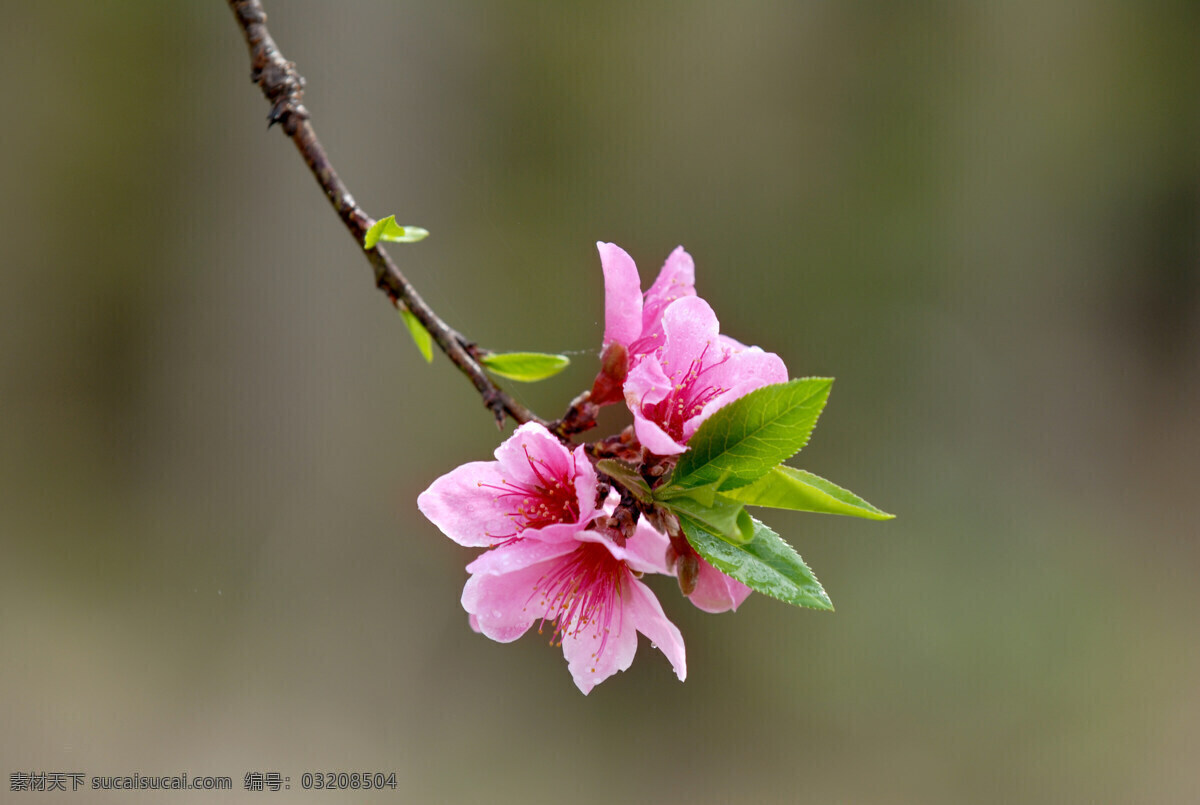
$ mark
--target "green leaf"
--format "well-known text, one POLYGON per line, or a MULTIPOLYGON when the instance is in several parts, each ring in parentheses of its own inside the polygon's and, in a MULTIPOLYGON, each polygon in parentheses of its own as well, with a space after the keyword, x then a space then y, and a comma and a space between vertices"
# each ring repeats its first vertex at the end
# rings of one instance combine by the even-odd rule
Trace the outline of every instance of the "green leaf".
POLYGON ((714 483, 696 487, 686 488, 665 483, 653 490, 654 498, 659 501, 665 503, 677 498, 686 496, 707 506, 713 506, 717 495, 717 488, 718 484, 714 483))
POLYGON ((745 504, 791 510, 846 515, 875 520, 893 519, 895 515, 884 512, 850 492, 816 475, 800 469, 780 465, 751 484, 726 492, 728 496, 745 504))
POLYGON ((534 382, 548 378, 558 373, 568 366, 571 360, 565 355, 526 352, 514 352, 512 353, 493 353, 483 356, 480 362, 490 371, 497 375, 521 382, 534 382))
POLYGON ((680 515, 679 520, 685 535, 692 547, 713 566, 757 591, 791 604, 825 610, 832 610, 833 606, 827 594, 811 571, 795 551, 777 534, 760 522, 752 519, 754 534, 752 540, 740 545, 732 545, 685 515, 680 515))
POLYGON ((381 241, 408 243, 420 241, 429 235, 428 231, 420 227, 412 226, 401 226, 396 223, 394 214, 375 222, 368 230, 364 238, 364 248, 368 250, 373 248, 381 241))
POLYGON ((709 532, 734 545, 741 545, 753 539, 755 535, 753 520, 746 511, 743 504, 721 495, 714 495, 710 504, 685 495, 676 497, 663 505, 677 514, 685 516, 709 532))
POLYGON ((631 494, 641 502, 650 503, 653 499, 653 493, 648 484, 634 465, 617 459, 602 459, 596 462, 596 469, 616 481, 629 490, 631 494))
POLYGON ((669 484, 690 489, 716 482, 718 491, 726 491, 752 483, 798 451, 806 444, 829 395, 833 380, 828 378, 805 378, 760 388, 718 410, 702 424, 688 442, 689 449, 681 455, 669 484))
POLYGON ((432 345, 432 338, 430 334, 416 317, 408 310, 400 307, 399 311, 417 347, 427 362, 432 363, 433 358, 432 345))

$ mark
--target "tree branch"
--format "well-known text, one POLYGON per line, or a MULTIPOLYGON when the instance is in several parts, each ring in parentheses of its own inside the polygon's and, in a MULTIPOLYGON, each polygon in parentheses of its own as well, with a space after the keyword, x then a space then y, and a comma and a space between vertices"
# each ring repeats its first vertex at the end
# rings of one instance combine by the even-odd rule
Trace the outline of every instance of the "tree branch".
MULTIPOLYGON (((309 114, 301 101, 305 83, 293 64, 283 57, 266 27, 266 15, 259 0, 228 0, 248 44, 252 67, 251 80, 259 85, 272 107, 268 117, 269 127, 278 124, 293 142, 345 226, 360 248, 373 221, 356 203, 339 177, 309 122, 309 114)), ((468 377, 502 428, 506 415, 519 424, 530 421, 545 422, 498 387, 479 365, 479 348, 444 322, 426 303, 382 248, 376 247, 364 252, 373 268, 377 287, 385 293, 394 304, 408 309, 428 331, 441 350, 468 377)))

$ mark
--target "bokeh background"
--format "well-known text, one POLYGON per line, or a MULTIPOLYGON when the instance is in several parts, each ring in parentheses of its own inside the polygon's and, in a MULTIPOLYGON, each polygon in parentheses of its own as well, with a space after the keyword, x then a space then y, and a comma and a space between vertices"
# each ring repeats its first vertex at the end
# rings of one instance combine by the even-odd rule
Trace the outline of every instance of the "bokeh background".
POLYGON ((468 556, 417 514, 415 497, 432 479, 464 461, 487 458, 501 437, 469 385, 445 359, 426 366, 289 142, 265 126, 267 105, 249 78, 247 49, 224 2, 3 3, 0 222, 0 755, 7 784, 14 771, 231 775, 234 794, 78 794, 63 801, 518 802, 1200 802, 1200 545, 1200 7, 1189 2, 839 3, 268 2, 272 34, 308 80, 307 106, 335 164, 365 210, 430 228, 431 238, 391 253, 439 313, 489 348, 570 350, 575 364, 552 382, 513 389, 544 416, 556 416, 594 374, 604 308, 595 240, 623 244, 650 280, 671 248, 684 243, 726 332, 782 354, 794 375, 835 375, 835 391, 811 443, 795 461, 899 515, 889 524, 773 511, 767 518, 814 567, 838 607, 834 615, 793 609, 761 596, 717 618, 692 610, 665 579, 656 588, 688 644, 686 684, 644 640, 633 668, 582 697, 557 651, 533 636, 505 647, 470 632, 458 602, 468 556), (396 771, 398 791, 319 796, 298 790, 302 772, 322 770, 396 771), (258 769, 291 776, 287 794, 242 794, 242 775, 258 769))

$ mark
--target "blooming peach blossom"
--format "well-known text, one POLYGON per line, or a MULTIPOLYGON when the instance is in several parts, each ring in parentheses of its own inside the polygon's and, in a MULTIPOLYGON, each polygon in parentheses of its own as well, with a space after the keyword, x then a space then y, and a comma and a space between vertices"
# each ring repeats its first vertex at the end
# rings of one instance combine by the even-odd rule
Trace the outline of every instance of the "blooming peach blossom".
POLYGON ((571 452, 541 424, 525 423, 495 450, 495 461, 469 462, 437 479, 417 498, 418 509, 452 540, 467 547, 490 547, 518 538, 535 535, 541 540, 572 539, 574 532, 587 525, 600 511, 596 504, 597 476, 581 445, 571 452))
POLYGON ((667 538, 643 524, 622 548, 598 531, 577 530, 574 540, 544 542, 537 539, 519 539, 486 552, 466 568, 472 574, 463 591, 462 604, 471 617, 472 626, 494 641, 514 641, 537 622, 539 634, 549 631, 551 644, 561 646, 576 686, 585 694, 608 677, 629 667, 636 652, 638 632, 644 634, 667 657, 681 682, 687 676, 683 638, 677 627, 668 620, 654 594, 639 578, 642 573, 668 573, 665 561, 667 538))
POLYGON ((649 353, 631 370, 624 386, 626 402, 634 416, 636 433, 641 444, 653 453, 665 456, 685 452, 687 441, 704 420, 721 407, 758 388, 787 380, 787 369, 780 358, 757 347, 742 347, 738 342, 720 337, 718 320, 708 303, 698 297, 685 297, 670 303, 662 314, 663 343, 649 353))

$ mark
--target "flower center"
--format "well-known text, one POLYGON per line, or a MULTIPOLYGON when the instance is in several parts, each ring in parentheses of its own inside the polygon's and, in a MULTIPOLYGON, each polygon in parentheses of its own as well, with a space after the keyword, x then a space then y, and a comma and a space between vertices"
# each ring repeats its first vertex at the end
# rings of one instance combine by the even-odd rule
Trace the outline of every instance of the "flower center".
MULTIPOLYGON (((580 516, 579 504, 573 482, 577 471, 572 471, 569 476, 556 474, 545 460, 529 456, 529 450, 525 448, 525 456, 533 476, 525 482, 517 482, 502 477, 500 485, 479 483, 480 487, 496 490, 495 500, 503 502, 516 530, 512 535, 488 535, 495 537, 519 537, 522 531, 530 528, 537 529, 553 524, 577 522, 580 516)), ((572 455, 572 469, 576 459, 572 455)))
POLYGON ((616 633, 621 634, 621 602, 623 580, 629 571, 625 562, 614 557, 603 544, 585 542, 537 581, 529 601, 537 600, 536 608, 545 610, 539 629, 540 634, 546 620, 553 620, 555 625, 550 644, 561 646, 565 637, 576 637, 584 630, 595 626, 599 644, 591 656, 596 660, 602 653, 613 625, 614 610, 617 614, 616 633))
POLYGON ((707 404, 725 392, 726 388, 710 383, 704 375, 729 360, 729 352, 723 351, 720 359, 705 366, 704 361, 711 344, 706 344, 700 355, 693 360, 681 377, 674 373, 669 374, 675 382, 671 391, 665 399, 652 405, 644 405, 642 411, 643 415, 660 426, 674 441, 684 443, 684 425, 691 419, 699 414, 707 404))

